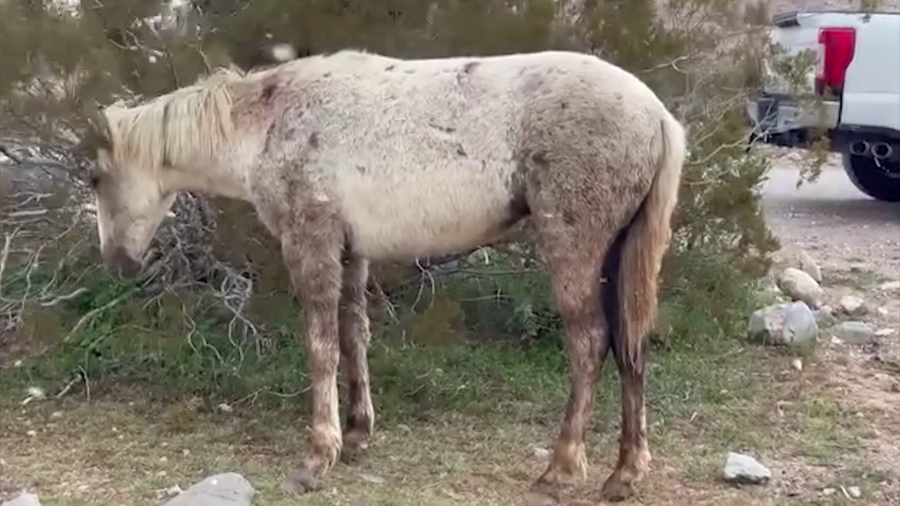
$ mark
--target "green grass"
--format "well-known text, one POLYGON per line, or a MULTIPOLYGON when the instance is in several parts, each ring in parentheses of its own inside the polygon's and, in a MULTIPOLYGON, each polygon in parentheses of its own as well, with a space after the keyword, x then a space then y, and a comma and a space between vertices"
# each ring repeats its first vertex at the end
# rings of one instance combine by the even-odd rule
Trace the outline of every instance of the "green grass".
MULTIPOLYGON (((387 505, 520 504, 518 496, 546 465, 530 456, 531 446, 552 447, 568 393, 567 365, 558 322, 547 301, 546 280, 540 277, 466 276, 446 280, 413 311, 401 310, 400 323, 374 316, 370 364, 378 431, 370 453, 353 465, 339 464, 324 491, 298 499, 282 491, 281 479, 298 464, 305 442, 308 379, 299 334, 303 314, 293 301, 270 304, 261 337, 226 335, 231 316, 210 296, 181 293, 125 296, 134 289, 94 272, 84 294, 50 308, 30 305, 20 339, 30 344, 20 366, 0 369, 0 425, 13 429, 0 436, 2 447, 12 449, 14 474, 0 481, 0 494, 14 483, 26 483, 47 492, 45 504, 153 504, 157 491, 178 483, 184 487, 210 473, 239 469, 258 489, 257 505, 383 504, 387 505), (76 378, 66 397, 19 406, 29 386, 38 386, 53 394, 76 378), (69 331, 84 314, 95 314, 75 333, 69 331), (233 408, 227 413, 217 407, 223 402, 233 408), (110 477, 126 486, 112 487, 110 477)), ((652 351, 648 385, 650 438, 655 458, 676 471, 661 476, 647 495, 678 506, 681 483, 715 483, 725 451, 745 451, 771 459, 797 459, 819 465, 837 457, 852 462, 857 434, 846 412, 831 399, 796 391, 800 377, 789 374, 789 355, 748 345, 743 338, 747 314, 761 303, 750 286, 729 284, 722 291, 723 279, 696 277, 699 290, 668 289, 652 351), (782 400, 790 404, 780 419, 772 413, 782 400)), ((610 356, 601 377, 589 443, 591 466, 588 484, 568 491, 589 498, 614 465, 621 412, 616 368, 610 356)), ((732 489, 714 486, 703 493, 733 504, 758 504, 734 498, 732 489)), ((397 293, 398 306, 410 308, 416 293, 397 293)))

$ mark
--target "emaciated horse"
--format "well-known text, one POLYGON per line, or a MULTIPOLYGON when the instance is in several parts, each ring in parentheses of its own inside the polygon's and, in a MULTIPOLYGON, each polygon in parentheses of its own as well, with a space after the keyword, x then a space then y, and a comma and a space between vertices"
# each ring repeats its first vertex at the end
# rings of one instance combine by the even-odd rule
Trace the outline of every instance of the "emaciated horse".
POLYGON ((267 228, 280 241, 283 257, 306 314, 305 340, 312 401, 310 445, 291 482, 302 492, 315 489, 343 453, 366 450, 375 424, 366 354, 370 336, 365 292, 369 261, 402 261, 463 251, 504 238, 504 233, 526 217, 551 278, 554 301, 564 323, 571 378, 570 396, 550 464, 531 488, 538 497, 556 498, 558 482, 586 471, 585 437, 602 363, 611 349, 622 380, 622 428, 618 464, 602 489, 607 499, 629 498, 650 464, 645 415, 645 338, 656 318, 658 274, 671 236, 670 219, 674 209, 686 151, 684 129, 652 91, 633 75, 594 56, 563 51, 501 56, 406 60, 357 51, 342 52, 306 57, 247 74, 224 69, 198 82, 135 107, 109 106, 99 116, 97 163, 91 180, 97 196, 98 227, 102 256, 107 268, 124 276, 137 273, 153 236, 179 191, 193 191, 250 201, 267 228), (342 432, 336 375, 342 359, 349 384, 348 412, 342 432))

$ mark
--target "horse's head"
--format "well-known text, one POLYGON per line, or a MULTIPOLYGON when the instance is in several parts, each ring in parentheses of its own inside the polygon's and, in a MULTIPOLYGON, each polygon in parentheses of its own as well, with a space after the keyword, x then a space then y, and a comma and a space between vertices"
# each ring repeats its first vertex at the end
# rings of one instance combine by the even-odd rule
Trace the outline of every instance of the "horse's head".
MULTIPOLYGON (((121 126, 111 121, 109 112, 95 111, 90 117, 91 127, 82 142, 82 149, 88 149, 96 155, 96 162, 91 171, 89 180, 96 196, 96 209, 100 248, 104 264, 109 271, 123 277, 133 277, 141 270, 148 246, 160 224, 174 202, 176 194, 165 190, 161 178, 161 168, 150 162, 150 157, 140 156, 143 152, 158 146, 131 146, 135 140, 153 139, 153 132, 130 135, 125 139, 115 130, 121 126)), ((129 125, 139 129, 142 125, 129 125)))

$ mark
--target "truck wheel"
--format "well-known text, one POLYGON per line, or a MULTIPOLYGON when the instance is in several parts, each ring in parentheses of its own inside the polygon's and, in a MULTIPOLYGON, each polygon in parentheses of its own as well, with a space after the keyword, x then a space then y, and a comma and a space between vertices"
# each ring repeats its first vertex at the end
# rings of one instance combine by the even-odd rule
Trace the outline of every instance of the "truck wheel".
POLYGON ((900 202, 900 161, 882 162, 880 167, 872 157, 852 155, 846 151, 842 153, 843 166, 851 181, 860 191, 878 200, 889 202, 900 202))

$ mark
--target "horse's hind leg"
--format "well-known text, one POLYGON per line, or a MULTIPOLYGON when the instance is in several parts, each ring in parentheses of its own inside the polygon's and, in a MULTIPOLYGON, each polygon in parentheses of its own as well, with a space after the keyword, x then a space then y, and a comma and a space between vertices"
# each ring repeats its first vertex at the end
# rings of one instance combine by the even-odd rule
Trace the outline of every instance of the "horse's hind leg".
POLYGON ((340 347, 345 369, 349 392, 349 402, 347 407, 346 426, 343 438, 344 447, 342 455, 351 459, 367 449, 374 425, 374 412, 371 399, 367 354, 370 337, 369 320, 367 314, 366 285, 368 278, 368 264, 366 260, 351 254, 344 260, 343 282, 339 313, 340 347))
POLYGON ((603 259, 615 232, 598 226, 591 213, 569 214, 566 210, 543 206, 532 212, 539 248, 549 269, 555 305, 563 321, 565 329, 565 341, 570 367, 570 392, 564 417, 551 461, 545 472, 532 486, 532 500, 558 499, 558 485, 574 475, 584 476, 586 472, 585 438, 594 401, 596 384, 610 345, 601 297, 603 259))
POLYGON ((640 347, 637 355, 633 360, 629 359, 625 348, 626 340, 624 335, 615 335, 613 339, 613 351, 619 372, 622 388, 622 425, 620 439, 620 450, 616 468, 603 487, 603 495, 607 500, 618 501, 629 498, 635 494, 635 484, 640 481, 649 470, 651 457, 647 437, 645 398, 644 393, 645 384, 646 346, 640 347))

